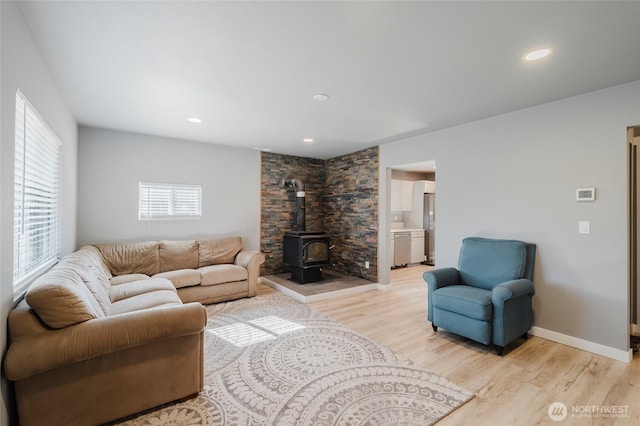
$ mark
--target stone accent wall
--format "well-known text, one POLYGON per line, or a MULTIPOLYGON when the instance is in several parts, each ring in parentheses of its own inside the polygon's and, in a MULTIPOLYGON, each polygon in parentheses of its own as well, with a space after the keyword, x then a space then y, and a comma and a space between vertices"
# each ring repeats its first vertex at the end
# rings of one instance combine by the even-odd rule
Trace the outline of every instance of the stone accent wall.
POLYGON ((324 224, 325 208, 324 198, 325 170, 325 161, 321 160, 263 152, 261 156, 261 240, 260 249, 266 258, 263 268, 263 274, 275 274, 291 270, 283 261, 282 250, 283 237, 285 232, 295 230, 296 195, 294 188, 284 188, 281 183, 283 179, 298 179, 303 183, 305 190, 306 230, 311 231, 325 232, 324 224))
POLYGON ((335 247, 332 251, 332 260, 337 271, 349 275, 361 277, 377 282, 378 218, 379 186, 379 153, 378 146, 364 150, 327 160, 325 195, 325 227, 335 247), (369 269, 365 269, 365 261, 369 261, 369 269))
POLYGON ((296 200, 295 191, 281 186, 282 179, 298 179, 304 183, 306 194, 306 231, 327 232, 330 236, 330 243, 335 246, 331 252, 331 260, 336 271, 349 275, 361 277, 377 282, 378 212, 378 171, 379 163, 378 146, 361 151, 327 160, 321 160, 263 152, 261 158, 261 249, 266 258, 263 268, 264 275, 287 272, 291 269, 283 262, 282 245, 284 233, 295 229, 295 218, 296 200), (364 261, 369 261, 371 267, 365 270, 364 261))

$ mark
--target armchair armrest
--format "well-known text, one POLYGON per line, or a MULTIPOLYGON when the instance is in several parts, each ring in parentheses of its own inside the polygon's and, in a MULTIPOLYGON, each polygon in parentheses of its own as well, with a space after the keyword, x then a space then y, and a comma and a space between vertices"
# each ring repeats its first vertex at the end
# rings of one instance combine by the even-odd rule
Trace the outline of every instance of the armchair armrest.
POLYGON ((7 378, 14 381, 24 379, 39 373, 73 363, 79 362, 156 341, 200 333, 205 327, 207 320, 206 310, 199 302, 148 309, 94 319, 65 328, 21 336, 10 343, 5 359, 5 373, 7 378))
POLYGON ((428 312, 427 316, 429 321, 433 322, 433 310, 431 294, 439 288, 445 287, 451 285, 455 285, 460 284, 460 275, 458 269, 451 267, 446 268, 441 268, 428 271, 423 273, 423 278, 427 284, 428 288, 428 296, 427 300, 428 306, 428 312))
POLYGON ((436 269, 429 271, 424 272, 423 277, 429 288, 430 293, 440 288, 451 285, 456 285, 460 284, 460 276, 459 272, 456 268, 450 267, 448 268, 442 268, 436 269))
POLYGON ((265 257, 263 253, 255 250, 242 250, 236 255, 235 262, 236 265, 246 268, 248 273, 249 296, 255 296, 257 293, 257 283, 260 272, 260 267, 265 261, 265 257))
POLYGON ((533 283, 530 279, 523 278, 502 283, 495 286, 492 291, 493 319, 492 342, 496 345, 502 347, 516 338, 528 332, 533 323, 533 313, 531 301, 531 297, 535 292, 533 283))
POLYGON ((496 285, 492 291, 492 301, 494 305, 502 305, 506 300, 513 299, 526 295, 533 296, 535 293, 535 289, 533 283, 527 279, 517 279, 496 285))

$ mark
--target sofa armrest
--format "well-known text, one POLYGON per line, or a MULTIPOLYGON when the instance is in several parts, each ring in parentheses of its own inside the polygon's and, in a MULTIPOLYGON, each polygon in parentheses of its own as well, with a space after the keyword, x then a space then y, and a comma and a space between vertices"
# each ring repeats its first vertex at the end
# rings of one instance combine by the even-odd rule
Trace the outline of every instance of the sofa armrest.
POLYGON ((494 305, 502 305, 506 300, 513 299, 526 295, 533 296, 535 293, 534 285, 529 279, 518 279, 496 285, 492 291, 492 301, 494 305))
POLYGON ((265 256, 260 252, 256 250, 242 250, 236 255, 235 262, 236 265, 244 267, 248 269, 255 265, 260 265, 265 261, 265 256))
POLYGON ((65 328, 21 336, 11 342, 5 357, 4 365, 6 377, 10 380, 16 381, 66 365, 99 357, 104 355, 153 342, 203 332, 207 319, 206 309, 199 303, 182 304, 142 310, 94 319, 65 328))
POLYGON ((246 268, 248 273, 249 296, 255 296, 257 293, 257 286, 258 278, 260 275, 260 266, 265 262, 265 256, 261 252, 254 250, 242 250, 236 255, 235 262, 236 265, 246 268))

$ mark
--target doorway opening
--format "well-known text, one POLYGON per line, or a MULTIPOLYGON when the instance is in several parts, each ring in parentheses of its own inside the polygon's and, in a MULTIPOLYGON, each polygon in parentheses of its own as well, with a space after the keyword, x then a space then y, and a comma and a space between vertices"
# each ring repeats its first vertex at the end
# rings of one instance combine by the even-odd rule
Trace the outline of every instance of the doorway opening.
POLYGON ((390 283, 399 282, 413 278, 410 271, 417 271, 415 275, 421 277, 425 267, 433 267, 435 263, 435 204, 436 182, 436 160, 427 160, 421 162, 398 165, 389 168, 389 195, 387 207, 388 244, 386 256, 391 270, 390 283), (407 270, 401 274, 400 270, 407 270))

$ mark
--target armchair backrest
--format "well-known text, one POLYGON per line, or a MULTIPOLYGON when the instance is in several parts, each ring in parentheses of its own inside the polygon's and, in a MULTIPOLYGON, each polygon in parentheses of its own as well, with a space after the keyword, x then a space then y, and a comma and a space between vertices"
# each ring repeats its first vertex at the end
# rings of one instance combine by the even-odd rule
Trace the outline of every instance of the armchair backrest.
POLYGON ((473 237, 463 239, 458 265, 462 282, 467 285, 491 290, 496 285, 508 281, 523 278, 532 279, 535 254, 535 245, 515 240, 504 240, 473 237))
POLYGON ((535 264, 536 245, 532 243, 526 243, 526 259, 525 272, 523 277, 533 281, 534 266, 535 264))

